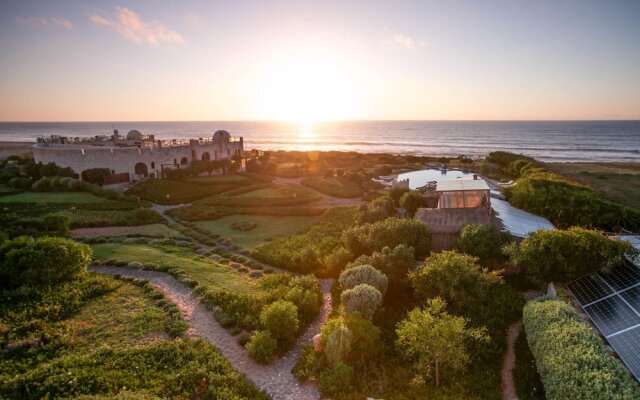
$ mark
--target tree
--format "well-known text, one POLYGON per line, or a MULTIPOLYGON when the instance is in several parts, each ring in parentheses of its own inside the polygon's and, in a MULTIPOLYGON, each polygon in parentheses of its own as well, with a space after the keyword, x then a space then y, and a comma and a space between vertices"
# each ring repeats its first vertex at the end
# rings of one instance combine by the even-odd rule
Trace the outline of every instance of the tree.
POLYGON ((638 252, 629 243, 613 238, 608 237, 598 232, 577 227, 573 227, 566 230, 539 230, 529 235, 518 245, 514 244, 507 249, 512 263, 523 268, 526 273, 530 274, 538 281, 552 281, 567 282, 604 267, 610 267, 623 260, 624 256, 632 257, 638 252))
POLYGON ((212 172, 220 168, 219 162, 216 160, 212 160, 204 163, 205 170, 207 171, 209 177, 210 175, 211 177, 212 172))
POLYGON ((397 282, 406 280, 408 272, 415 264, 414 249, 403 244, 399 244, 394 249, 387 246, 378 251, 374 252, 370 255, 363 255, 347 265, 346 270, 354 266, 367 264, 383 272, 388 278, 390 286, 397 282))
POLYGON ((296 305, 291 302, 282 300, 278 300, 264 308, 261 313, 260 318, 262 325, 279 341, 290 341, 296 337, 299 327, 299 322, 296 305))
POLYGON ((365 367, 375 361, 382 349, 380 329, 374 325, 368 320, 356 313, 357 314, 342 314, 327 321, 321 328, 321 339, 325 355, 331 363, 343 362, 358 368, 365 367))
POLYGON ((409 191, 404 193, 400 199, 399 203, 401 207, 405 209, 410 217, 414 216, 419 207, 423 205, 423 197, 419 191, 409 191))
POLYGON ((394 204, 396 207, 400 207, 400 200, 402 196, 406 193, 410 191, 410 189, 406 187, 392 187, 389 191, 388 196, 393 200, 394 204))
POLYGON ((378 290, 382 295, 386 292, 388 285, 388 279, 384 274, 370 265, 364 265, 357 266, 344 270, 339 277, 339 282, 342 290, 350 289, 360 284, 364 283, 372 286, 378 290))
POLYGON ((432 367, 435 373, 435 385, 440 386, 440 372, 442 367, 447 367, 455 371, 463 370, 469 362, 469 354, 467 348, 469 340, 484 341, 489 340, 483 329, 468 328, 466 320, 461 317, 450 315, 445 312, 446 303, 438 297, 428 301, 424 309, 416 308, 409 313, 407 318, 400 323, 396 331, 398 336, 396 343, 402 354, 415 361, 415 366, 426 376, 431 376, 432 367))
POLYGON ((491 267, 497 264, 502 264, 508 260, 508 256, 504 253, 503 248, 512 241, 509 233, 498 230, 492 225, 467 225, 462 230, 455 244, 455 248, 461 252, 478 257, 480 264, 484 267, 491 267))
POLYGON ((222 169, 223 174, 224 176, 229 168, 230 168, 231 164, 231 160, 227 159, 224 159, 219 161, 220 165, 221 170, 222 169))
POLYGON ((475 257, 453 251, 446 251, 439 253, 433 253, 424 263, 408 275, 414 287, 416 296, 423 301, 435 297, 441 297, 446 301, 457 311, 461 311, 482 297, 485 289, 493 284, 501 283, 500 277, 480 268, 475 257))
POLYGON ((370 285, 366 284, 360 284, 350 289, 344 290, 341 295, 341 301, 346 311, 350 313, 355 312, 359 312, 365 319, 370 320, 382 301, 382 294, 377 289, 370 285))

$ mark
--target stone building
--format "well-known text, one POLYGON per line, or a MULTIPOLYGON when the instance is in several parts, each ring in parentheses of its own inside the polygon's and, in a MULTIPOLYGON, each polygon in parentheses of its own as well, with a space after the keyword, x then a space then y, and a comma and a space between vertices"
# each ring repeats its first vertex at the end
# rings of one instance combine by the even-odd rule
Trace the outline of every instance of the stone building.
POLYGON ((182 140, 155 140, 154 135, 145 135, 134 129, 123 137, 115 130, 112 136, 96 136, 92 138, 85 138, 54 136, 38 139, 32 150, 35 161, 45 163, 53 162, 62 167, 69 167, 79 174, 88 169, 97 168, 109 169, 118 182, 127 182, 148 177, 164 177, 164 170, 185 167, 195 160, 206 161, 243 158, 243 137, 234 138, 225 130, 216 131, 211 139, 206 138, 182 140))

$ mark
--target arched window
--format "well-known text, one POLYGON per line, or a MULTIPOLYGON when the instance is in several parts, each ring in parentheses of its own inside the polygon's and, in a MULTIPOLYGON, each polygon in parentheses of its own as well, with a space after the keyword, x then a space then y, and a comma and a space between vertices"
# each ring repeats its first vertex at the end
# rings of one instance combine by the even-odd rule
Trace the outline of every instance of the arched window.
POLYGON ((137 175, 141 175, 145 177, 148 177, 148 171, 147 167, 145 163, 137 163, 134 168, 136 176, 137 175))
POLYGON ((204 152, 201 157, 202 161, 210 161, 210 154, 208 152, 204 152))
POLYGON ((151 169, 155 169, 155 162, 152 161, 151 164, 151 169))
POLYGON ((188 163, 188 159, 186 157, 182 157, 184 158, 181 158, 180 164, 183 165, 189 164, 188 163))

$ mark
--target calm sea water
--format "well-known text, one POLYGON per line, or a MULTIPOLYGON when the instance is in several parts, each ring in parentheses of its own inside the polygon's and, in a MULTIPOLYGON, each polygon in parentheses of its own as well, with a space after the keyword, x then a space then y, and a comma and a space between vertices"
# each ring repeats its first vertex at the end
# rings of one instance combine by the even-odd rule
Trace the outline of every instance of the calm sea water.
POLYGON ((256 122, 210 121, 206 122, 84 122, 62 123, 0 123, 0 141, 31 141, 40 136, 56 135, 79 136, 107 135, 117 128, 122 134, 134 128, 146 134, 154 134, 158 139, 210 137, 218 128, 227 130, 234 136, 245 137, 246 148, 296 150, 332 150, 446 156, 468 155, 481 156, 497 149, 530 155, 542 161, 623 161, 640 162, 640 121, 360 121, 326 122, 309 125, 280 122, 256 122))

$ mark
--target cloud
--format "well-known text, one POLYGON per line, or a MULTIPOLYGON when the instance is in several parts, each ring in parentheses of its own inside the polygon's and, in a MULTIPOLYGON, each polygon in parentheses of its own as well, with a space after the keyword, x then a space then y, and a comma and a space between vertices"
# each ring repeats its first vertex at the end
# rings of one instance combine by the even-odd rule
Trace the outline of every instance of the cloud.
POLYGON ((182 36, 164 25, 156 21, 144 21, 135 12, 123 7, 116 7, 115 19, 109 19, 97 14, 90 15, 90 20, 96 25, 109 27, 126 39, 139 44, 159 45, 163 43, 174 43, 179 44, 184 43, 182 36))
MULTIPOLYGON (((428 44, 426 40, 417 40, 408 35, 397 33, 395 33, 383 42, 383 44, 396 46, 411 50, 415 49, 419 47, 424 47, 428 44)), ((389 32, 388 28, 383 28, 385 32, 389 32)))
POLYGON ((55 25, 68 30, 72 30, 74 26, 73 25, 68 19, 60 17, 53 17, 49 19, 51 20, 50 21, 55 24, 55 25))
POLYGON ((61 17, 51 17, 47 18, 43 17, 15 17, 15 22, 20 25, 36 27, 42 27, 51 24, 64 29, 71 30, 74 28, 72 22, 65 18, 61 17))
POLYGON ((191 25, 196 27, 200 27, 204 25, 204 21, 202 17, 199 14, 195 13, 190 13, 185 15, 184 19, 191 25))

